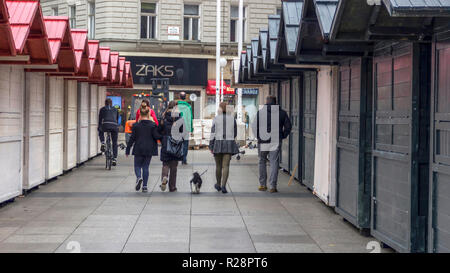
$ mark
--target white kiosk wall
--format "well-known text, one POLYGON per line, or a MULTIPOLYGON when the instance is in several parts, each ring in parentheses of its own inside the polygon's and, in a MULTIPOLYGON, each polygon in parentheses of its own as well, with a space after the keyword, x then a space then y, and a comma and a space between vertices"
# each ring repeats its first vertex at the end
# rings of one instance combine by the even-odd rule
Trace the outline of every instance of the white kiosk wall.
POLYGON ((63 148, 64 110, 63 112, 64 104, 64 79, 61 77, 56 77, 52 76, 47 78, 47 94, 46 99, 47 103, 46 108, 46 116, 47 120, 46 124, 47 168, 46 179, 51 179, 60 175, 63 173, 63 148))
POLYGON ((77 158, 77 164, 80 164, 88 160, 89 156, 89 84, 85 82, 81 82, 83 83, 78 83, 78 102, 77 106, 78 112, 78 118, 77 122, 78 126, 77 130, 78 136, 78 140, 77 145, 78 149, 77 158))
POLYGON ((77 112, 77 81, 73 80, 65 80, 64 109, 64 172, 77 166, 77 154, 78 150, 77 146, 78 130, 77 128, 78 126, 77 119, 78 121, 77 112))
POLYGON ((46 118, 46 102, 45 97, 46 89, 46 78, 45 73, 26 72, 25 75, 25 94, 24 135, 24 165, 23 188, 26 190, 30 189, 44 182, 46 178, 46 133, 46 126, 45 122, 46 118))
POLYGON ((22 170, 23 160, 23 113, 22 113, 24 101, 24 71, 22 66, 0 66, 0 158, 0 202, 6 201, 15 197, 22 193, 22 178, 23 174, 22 170))
POLYGON ((335 173, 336 133, 338 93, 338 67, 325 66, 320 68, 318 73, 317 104, 315 157, 314 176, 314 193, 329 206, 335 206, 335 200, 336 180, 335 173))
POLYGON ((90 113, 89 124, 90 130, 90 134, 89 147, 90 145, 89 153, 89 157, 91 158, 96 156, 98 152, 98 129, 97 131, 98 125, 98 110, 97 112, 98 104, 98 86, 96 85, 91 85, 90 88, 90 109, 89 107, 90 113))
MULTIPOLYGON (((104 106, 106 98, 106 87, 104 86, 99 86, 98 89, 98 113, 102 107, 104 106)), ((97 152, 97 154, 101 154, 101 143, 99 139, 97 138, 98 147, 97 152)), ((98 118, 98 114, 97 115, 97 120, 98 118)))

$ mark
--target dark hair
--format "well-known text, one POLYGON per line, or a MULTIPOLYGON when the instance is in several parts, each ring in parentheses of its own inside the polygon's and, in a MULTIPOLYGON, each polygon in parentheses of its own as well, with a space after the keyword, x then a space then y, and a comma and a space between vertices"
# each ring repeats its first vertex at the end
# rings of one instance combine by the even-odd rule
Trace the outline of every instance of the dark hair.
POLYGON ((141 106, 143 102, 144 103, 148 106, 150 106, 150 104, 149 100, 145 99, 141 102, 141 106))
POLYGON ((275 104, 278 102, 276 102, 277 100, 275 96, 269 95, 268 97, 267 95, 266 102, 268 104, 275 104))
POLYGON ((227 103, 225 102, 221 102, 219 105, 220 109, 221 107, 222 113, 226 113, 227 111, 227 103))
POLYGON ((186 100, 186 94, 184 91, 180 93, 180 97, 182 100, 186 100))
POLYGON ((167 108, 165 110, 162 115, 162 116, 166 116, 165 115, 169 110, 173 110, 177 104, 177 102, 175 101, 170 101, 168 104, 167 108))
POLYGON ((173 109, 177 104, 177 102, 175 101, 170 101, 167 108, 169 109, 173 109))
POLYGON ((112 100, 109 98, 108 97, 105 101, 105 106, 111 106, 112 104, 112 100))

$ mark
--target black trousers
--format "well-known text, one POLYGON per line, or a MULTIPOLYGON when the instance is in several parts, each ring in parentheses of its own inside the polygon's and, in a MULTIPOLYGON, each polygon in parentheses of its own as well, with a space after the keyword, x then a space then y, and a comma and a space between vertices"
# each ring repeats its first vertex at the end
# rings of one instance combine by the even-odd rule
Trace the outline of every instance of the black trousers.
MULTIPOLYGON (((106 131, 111 133, 112 144, 113 150, 113 157, 116 158, 117 158, 118 154, 118 131, 114 130, 110 131, 106 131)), ((105 143, 105 138, 104 131, 99 130, 99 138, 101 142, 101 143, 105 143)))

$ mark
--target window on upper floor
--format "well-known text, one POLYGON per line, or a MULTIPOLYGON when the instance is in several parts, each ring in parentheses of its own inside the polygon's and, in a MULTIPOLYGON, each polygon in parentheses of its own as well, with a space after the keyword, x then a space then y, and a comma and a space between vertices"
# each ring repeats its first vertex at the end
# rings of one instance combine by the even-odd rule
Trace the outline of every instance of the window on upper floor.
POLYGON ((184 40, 200 40, 200 9, 199 5, 189 5, 185 4, 184 7, 184 22, 183 26, 184 40))
POLYGON ((69 19, 70 27, 72 28, 76 28, 76 5, 72 5, 70 6, 69 7, 69 19))
MULTIPOLYGON (((238 28, 239 20, 239 6, 231 6, 230 11, 230 42, 238 42, 238 32, 239 26, 238 28)), ((247 9, 244 5, 243 10, 243 20, 242 37, 243 41, 245 41, 246 33, 246 27, 247 9)))
POLYGON ((276 9, 276 13, 277 15, 281 15, 282 9, 283 8, 279 7, 276 9))
POLYGON ((157 35, 157 3, 152 2, 148 2, 142 1, 141 4, 141 17, 140 34, 140 38, 143 39, 156 39, 157 35))
POLYGON ((94 39, 95 37, 96 26, 95 25, 95 2, 91 1, 89 1, 88 4, 88 33, 89 39, 94 39))
POLYGON ((52 14, 52 16, 58 16, 58 7, 56 6, 51 8, 52 14))

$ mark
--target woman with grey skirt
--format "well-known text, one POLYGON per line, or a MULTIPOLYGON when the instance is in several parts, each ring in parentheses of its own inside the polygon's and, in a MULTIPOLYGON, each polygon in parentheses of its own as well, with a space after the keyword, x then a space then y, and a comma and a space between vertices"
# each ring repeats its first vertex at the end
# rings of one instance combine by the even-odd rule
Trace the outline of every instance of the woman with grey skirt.
POLYGON ((215 189, 227 194, 226 185, 228 178, 230 161, 232 156, 238 153, 238 148, 235 139, 237 135, 237 126, 235 118, 227 110, 227 104, 223 101, 219 106, 219 114, 214 118, 211 133, 211 137, 209 147, 214 156, 216 167, 216 180, 215 189))

